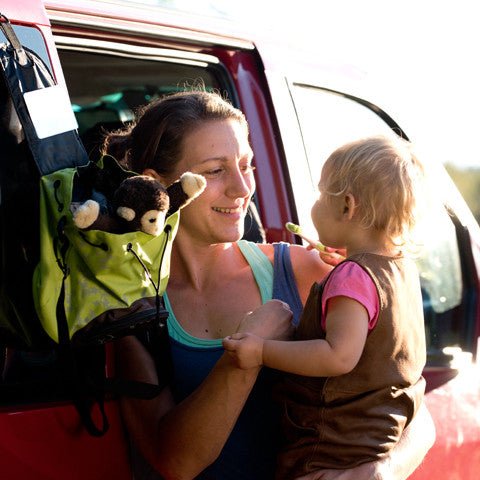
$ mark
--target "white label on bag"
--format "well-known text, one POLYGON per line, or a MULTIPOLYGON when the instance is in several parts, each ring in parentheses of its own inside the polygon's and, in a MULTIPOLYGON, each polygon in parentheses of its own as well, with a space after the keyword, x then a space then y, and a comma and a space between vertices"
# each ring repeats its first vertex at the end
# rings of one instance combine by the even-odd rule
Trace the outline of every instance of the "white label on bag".
POLYGON ((64 86, 58 85, 53 86, 25 93, 24 98, 39 140, 45 138, 65 132, 77 129, 78 125, 72 109, 67 89, 64 86))

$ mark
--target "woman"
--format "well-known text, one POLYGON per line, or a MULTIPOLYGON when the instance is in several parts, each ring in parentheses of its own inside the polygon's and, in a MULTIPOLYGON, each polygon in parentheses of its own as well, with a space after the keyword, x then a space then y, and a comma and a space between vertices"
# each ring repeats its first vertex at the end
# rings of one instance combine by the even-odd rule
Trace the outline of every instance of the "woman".
MULTIPOLYGON (((320 280, 330 269, 315 253, 299 246, 245 244, 239 241, 243 235, 244 218, 255 187, 252 162, 253 153, 248 142, 248 127, 243 114, 216 95, 204 92, 187 92, 165 98, 147 107, 134 125, 125 131, 107 137, 104 150, 135 171, 150 175, 168 185, 186 171, 202 174, 207 180, 207 187, 203 194, 182 211, 180 225, 172 253, 170 278, 165 302, 170 314, 168 322, 174 368, 173 381, 155 400, 122 399, 122 408, 127 427, 136 445, 145 457, 165 479, 273 479, 275 455, 275 413, 269 395, 272 373, 258 369, 243 370, 236 368, 221 346, 222 338, 235 332, 248 331, 267 338, 287 339, 291 332, 291 317, 297 318, 313 282, 320 280), (265 303, 272 298, 284 300, 265 303)), ((389 459, 347 471, 326 471, 307 476, 304 480, 319 478, 387 478, 380 473, 391 461, 394 478, 406 478, 420 462, 433 440, 433 429, 429 415, 425 410, 410 427, 389 459), (410 448, 409 435, 414 429, 416 446, 410 448)), ((119 367, 125 377, 154 383, 162 373, 155 368, 155 361, 137 339, 130 337, 119 343, 119 367)))

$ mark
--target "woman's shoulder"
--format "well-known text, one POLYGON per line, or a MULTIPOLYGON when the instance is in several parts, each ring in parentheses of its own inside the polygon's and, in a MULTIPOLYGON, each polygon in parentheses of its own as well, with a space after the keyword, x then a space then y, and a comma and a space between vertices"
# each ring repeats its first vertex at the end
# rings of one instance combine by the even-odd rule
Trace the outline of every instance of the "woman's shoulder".
MULTIPOLYGON (((316 274, 320 273, 320 281, 324 274, 331 269, 331 268, 321 260, 318 254, 315 250, 307 250, 304 246, 283 243, 289 251, 291 261, 294 271, 300 270, 307 274, 310 271, 316 274)), ((263 243, 261 244, 256 244, 261 251, 273 262, 275 251, 275 244, 271 243, 263 243)))
MULTIPOLYGON (((332 268, 324 263, 320 258, 317 251, 313 250, 308 250, 304 247, 299 245, 284 244, 289 250, 291 264, 300 296, 303 302, 304 302, 313 283, 322 281, 325 276, 332 268)), ((274 244, 258 244, 259 248, 270 260, 273 263, 275 251, 274 244)))
POLYGON ((294 271, 302 273, 304 275, 312 277, 312 281, 321 281, 331 269, 331 267, 322 261, 317 251, 315 250, 308 250, 304 247, 299 245, 290 245, 290 255, 294 271))
POLYGON ((315 252, 309 251, 304 247, 299 245, 295 245, 284 242, 280 242, 278 243, 262 243, 256 244, 261 251, 273 262, 273 260, 275 253, 275 249, 279 250, 280 245, 284 246, 284 248, 288 248, 292 264, 295 267, 296 264, 305 264, 305 266, 313 263, 319 264, 323 263, 315 252))
POLYGON ((268 257, 271 262, 272 263, 273 263, 274 253, 274 247, 272 243, 257 243, 256 245, 260 250, 263 253, 268 257))

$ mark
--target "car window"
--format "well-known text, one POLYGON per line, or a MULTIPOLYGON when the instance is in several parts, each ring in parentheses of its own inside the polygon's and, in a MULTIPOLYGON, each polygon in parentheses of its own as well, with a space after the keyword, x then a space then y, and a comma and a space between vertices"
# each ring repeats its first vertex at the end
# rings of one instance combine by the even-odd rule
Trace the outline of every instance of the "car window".
MULTIPOLYGON (((422 253, 417 262, 420 274, 424 305, 427 341, 431 362, 442 358, 441 352, 446 347, 462 344, 462 335, 460 306, 462 302, 463 286, 461 262, 455 226, 450 215, 439 200, 435 212, 431 212, 427 229, 428 233, 422 253)), ((298 84, 291 84, 291 92, 302 134, 312 186, 316 188, 323 163, 331 152, 341 144, 361 137, 378 134, 389 135, 397 135, 390 126, 372 110, 352 99, 330 91, 298 84)), ((308 208, 298 214, 303 226, 315 235, 308 208)), ((438 185, 442 172, 433 166, 430 173, 436 177, 430 180, 438 185)), ((303 205, 301 198, 296 205, 303 205)))
POLYGON ((207 56, 192 55, 191 58, 182 58, 180 52, 175 62, 171 51, 149 48, 138 48, 105 42, 95 42, 81 47, 61 44, 58 48, 60 60, 72 103, 73 108, 79 127, 79 133, 92 159, 98 156, 98 147, 101 142, 104 132, 116 129, 133 120, 135 112, 144 105, 166 94, 181 90, 188 86, 203 85, 210 90, 220 90, 221 86, 214 72, 217 67, 213 62, 209 65, 207 56), (91 71, 91 75, 84 74, 91 71))
MULTIPOLYGON (((146 47, 97 40, 65 38, 56 36, 56 42, 62 67, 73 108, 79 127, 79 134, 91 159, 96 161, 100 154, 100 149, 105 133, 122 127, 132 121, 137 110, 148 103, 167 94, 199 86, 207 90, 219 92, 238 107, 238 99, 227 72, 215 56, 178 50, 146 47), (91 72, 91 76, 84 73, 91 72)), ((256 202, 251 204, 249 214, 245 221, 245 239, 257 242, 265 242, 265 235, 257 210, 256 202)))
MULTIPOLYGON (((13 27, 16 34, 22 45, 32 50, 43 60, 51 71, 51 64, 47 52, 45 43, 42 35, 40 31, 35 28, 23 26, 15 25, 13 27)), ((5 36, 0 29, 0 43, 6 42, 5 36)))

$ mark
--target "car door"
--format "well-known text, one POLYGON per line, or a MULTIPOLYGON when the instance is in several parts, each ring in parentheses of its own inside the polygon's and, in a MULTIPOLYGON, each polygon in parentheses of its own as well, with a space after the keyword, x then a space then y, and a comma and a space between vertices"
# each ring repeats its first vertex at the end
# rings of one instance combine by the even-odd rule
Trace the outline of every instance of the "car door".
MULTIPOLYGON (((462 478, 474 480, 480 470, 480 416, 480 377, 477 357, 480 328, 479 301, 479 257, 480 231, 476 221, 444 168, 425 152, 421 152, 423 161, 428 165, 430 181, 439 198, 430 213, 424 249, 418 263, 422 288, 427 342, 427 364, 423 372, 427 382, 426 404, 433 417, 437 431, 437 438, 434 446, 421 466, 411 477, 417 480, 462 478)), ((312 75, 303 77, 297 73, 284 73, 272 66, 267 75, 278 117, 285 147, 296 217, 306 232, 315 235, 315 231, 310 218, 310 206, 317 193, 317 185, 323 163, 336 146, 360 137, 378 134, 408 137, 406 132, 388 114, 372 101, 334 88, 336 83, 320 79, 312 75)))
MULTIPOLYGON (((134 19, 119 19, 112 13, 107 21, 105 16, 79 6, 82 11, 73 13, 58 3, 46 13, 39 0, 27 0, 20 4, 9 0, 2 4, 2 11, 10 19, 23 44, 41 56, 59 82, 66 82, 80 135, 91 158, 98 159, 100 142, 105 131, 118 128, 131 121, 135 110, 154 98, 198 82, 207 88, 219 90, 246 111, 252 128, 251 140, 258 160, 258 177, 266 178, 257 204, 269 204, 264 210, 269 238, 285 235, 276 204, 288 209, 285 191, 277 187, 283 183, 278 148, 273 136, 265 93, 260 86, 257 55, 251 42, 210 34, 203 36, 197 31, 176 31, 172 37, 172 27, 152 26, 134 19), (146 33, 148 27, 155 31, 146 33)), ((72 402, 52 392, 23 389, 21 393, 0 398, 0 468, 4 477, 21 479, 106 478, 124 479, 132 476, 128 441, 125 435, 116 398, 108 398, 105 409, 111 427, 103 437, 95 438, 88 435, 82 427, 72 402)), ((3 365, 2 387, 7 390, 20 379, 12 374, 11 359, 20 360, 29 376, 49 375, 48 369, 38 356, 2 348, 7 360, 3 365)), ((262 240, 264 232, 259 227, 256 215, 253 211, 247 220, 248 238, 262 240)), ((107 347, 107 372, 113 371, 112 350, 107 347)))
MULTIPOLYGON (((309 216, 322 161, 334 146, 353 137, 373 133, 398 133, 403 131, 388 114, 376 105, 375 98, 367 99, 344 88, 343 82, 323 73, 312 58, 303 69, 284 71, 286 64, 295 65, 294 58, 282 49, 274 55, 259 42, 230 37, 224 34, 204 33, 199 26, 208 23, 206 17, 184 20, 181 28, 167 15, 157 13, 155 21, 137 7, 135 14, 99 1, 96 7, 47 2, 47 14, 38 0, 3 0, 1 10, 13 21, 23 42, 44 57, 60 82, 66 81, 81 136, 90 155, 95 158, 104 132, 131 122, 135 109, 158 96, 199 82, 208 88, 219 90, 245 112, 250 125, 250 137, 255 156, 257 191, 255 200, 265 237, 270 241, 298 241, 283 228, 286 221, 293 221, 313 233, 309 216), (303 72, 316 73, 313 80, 303 72)), ((425 373, 428 384, 427 403, 437 427, 437 441, 423 465, 413 476, 417 479, 458 477, 472 480, 480 468, 480 427, 477 419, 480 401, 478 368, 474 362, 480 330, 479 316, 479 230, 468 209, 443 169, 431 161, 442 196, 426 255, 419 263, 422 279, 429 357, 425 373)), ((113 428, 104 439, 91 439, 78 429, 78 419, 72 406, 55 398, 40 404, 31 399, 24 403, 3 404, 0 408, 0 427, 5 434, 0 438, 0 466, 9 478, 94 478, 125 478, 130 475, 127 450, 116 401, 108 402, 109 418, 113 419, 113 428), (28 428, 27 435, 18 435, 22 428, 28 428), (31 448, 32 439, 41 440, 31 448), (69 453, 58 458, 58 451, 69 453)), ((257 231, 258 224, 252 215, 249 231, 257 231)))
MULTIPOLYGON (((0 338, 1 361, 0 401, 0 477, 7 479, 32 479, 45 480, 58 479, 113 478, 126 480, 132 478, 127 442, 121 421, 118 402, 109 399, 105 406, 110 428, 103 437, 91 437, 82 426, 76 408, 59 390, 52 388, 52 352, 42 351, 34 352, 6 347, 0 338)), ((60 83, 63 78, 48 20, 41 1, 18 2, 3 0, 0 8, 1 12, 12 22, 14 29, 22 44, 40 56, 60 83)), ((18 179, 24 174, 26 181, 29 169, 22 170, 31 158, 20 142, 19 148, 6 151, 2 146, 0 157, 2 172, 11 171, 18 179)), ((2 239, 8 238, 9 243, 15 242, 16 232, 2 220, 13 216, 15 211, 6 212, 6 208, 15 209, 14 204, 7 207, 6 202, 1 202, 2 228, 2 239)), ((25 212, 24 221, 38 226, 38 199, 32 199, 29 212, 25 212)), ((8 103, 10 94, 2 75, 0 75, 0 100, 8 103)), ((2 273, 2 282, 15 282, 22 279, 13 278, 7 279, 2 273)), ((2 268, 9 253, 2 248, 2 268)), ((94 411, 94 421, 100 420, 99 411, 94 411)), ((31 288, 25 288, 23 295, 31 295, 31 288)), ((0 32, 0 44, 6 41, 0 32)), ((25 196, 29 193, 24 185, 25 196)))

